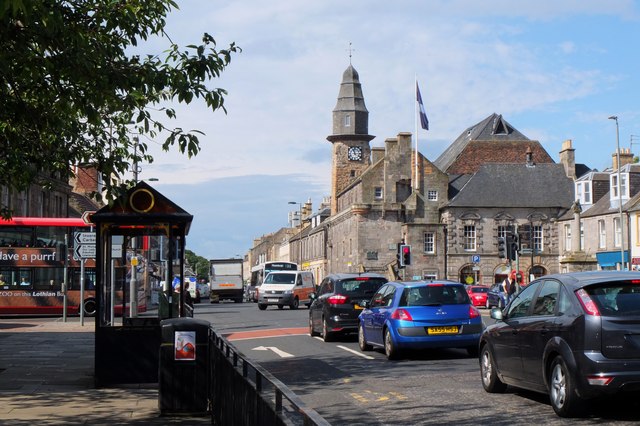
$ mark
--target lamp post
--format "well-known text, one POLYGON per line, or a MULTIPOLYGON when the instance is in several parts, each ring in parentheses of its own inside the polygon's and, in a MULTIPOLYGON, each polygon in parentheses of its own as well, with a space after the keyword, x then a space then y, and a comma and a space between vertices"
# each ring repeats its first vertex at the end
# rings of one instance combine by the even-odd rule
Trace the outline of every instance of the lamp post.
POLYGON ((611 116, 607 118, 615 121, 616 125, 616 151, 617 173, 617 181, 618 191, 619 205, 620 227, 620 239, 621 247, 620 251, 621 257, 621 270, 623 270, 625 265, 624 258, 624 231, 623 222, 622 199, 621 170, 620 158, 619 135, 619 125, 617 116, 611 116))
POLYGON ((300 269, 302 269, 302 203, 297 202, 293 201, 289 201, 288 204, 293 205, 299 205, 299 227, 300 229, 298 242, 299 246, 299 255, 298 262, 300 266, 300 269))

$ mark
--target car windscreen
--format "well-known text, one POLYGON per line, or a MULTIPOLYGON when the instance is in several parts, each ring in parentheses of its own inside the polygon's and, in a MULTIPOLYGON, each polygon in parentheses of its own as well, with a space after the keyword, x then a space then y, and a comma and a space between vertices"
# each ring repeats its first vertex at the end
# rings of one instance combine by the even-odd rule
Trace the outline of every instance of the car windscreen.
POLYGON ((599 309, 601 315, 612 316, 640 315, 640 281, 637 282, 635 281, 619 281, 585 287, 584 289, 599 309))
POLYGON ((431 285, 405 288, 399 302, 399 306, 433 306, 463 304, 469 304, 470 302, 468 295, 462 285, 443 285, 433 284, 431 285))
POLYGON ((386 283, 386 279, 382 278, 372 278, 368 279, 358 278, 346 279, 339 281, 336 285, 335 293, 351 297, 355 297, 370 298, 382 285, 386 283))
POLYGON ((282 273, 271 273, 265 278, 264 283, 267 284, 294 284, 295 282, 296 274, 282 273))
POLYGON ((471 291, 473 293, 488 293, 489 289, 490 288, 484 287, 475 287, 477 288, 472 288, 471 291))

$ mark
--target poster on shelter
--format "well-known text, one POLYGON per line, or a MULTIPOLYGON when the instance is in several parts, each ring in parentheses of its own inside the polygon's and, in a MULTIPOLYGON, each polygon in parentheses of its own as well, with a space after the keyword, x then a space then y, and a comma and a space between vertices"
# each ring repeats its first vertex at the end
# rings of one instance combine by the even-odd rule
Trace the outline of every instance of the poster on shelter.
POLYGON ((196 331, 175 331, 175 340, 174 344, 175 352, 174 360, 183 360, 192 361, 196 359, 195 349, 196 347, 196 331))

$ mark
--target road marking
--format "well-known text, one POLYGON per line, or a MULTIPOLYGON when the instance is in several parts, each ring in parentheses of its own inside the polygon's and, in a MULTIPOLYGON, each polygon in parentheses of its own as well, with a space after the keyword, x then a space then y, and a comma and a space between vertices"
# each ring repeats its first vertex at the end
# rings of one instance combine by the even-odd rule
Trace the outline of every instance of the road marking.
POLYGON ((409 399, 405 395, 395 392, 388 392, 388 394, 366 390, 361 393, 349 393, 354 399, 363 404, 385 402, 395 400, 403 401, 409 399))
POLYGON ((375 358, 357 351, 351 349, 340 345, 337 346, 337 347, 354 354, 362 357, 366 359, 375 359, 375 358))
POLYGON ((301 327, 297 328, 286 328, 278 329, 258 330, 244 331, 225 333, 221 334, 230 341, 255 339, 262 338, 278 337, 296 335, 308 335, 308 327, 301 327))
POLYGON ((252 349, 254 350, 265 351, 270 350, 281 357, 282 358, 286 358, 293 357, 295 356, 291 354, 281 350, 276 347, 270 347, 260 346, 252 349))

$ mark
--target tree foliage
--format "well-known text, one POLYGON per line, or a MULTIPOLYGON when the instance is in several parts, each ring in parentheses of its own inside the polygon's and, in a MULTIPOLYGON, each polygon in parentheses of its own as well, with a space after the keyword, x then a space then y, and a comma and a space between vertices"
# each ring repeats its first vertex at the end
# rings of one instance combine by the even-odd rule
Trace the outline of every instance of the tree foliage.
POLYGON ((203 279, 207 281, 209 280, 209 268, 210 262, 205 258, 201 256, 196 255, 193 251, 187 249, 185 252, 185 259, 192 269, 196 275, 198 280, 203 279))
POLYGON ((208 87, 230 63, 232 54, 241 51, 233 42, 226 49, 218 49, 212 36, 205 33, 200 44, 180 47, 164 32, 168 12, 178 8, 174 0, 6 0, 0 3, 0 142, 0 185, 20 192, 34 183, 48 187, 50 175, 67 180, 72 174, 70 166, 76 164, 94 164, 102 175, 109 199, 132 182, 125 180, 125 185, 119 185, 116 179, 122 179, 136 162, 153 162, 146 141, 160 139, 164 150, 176 149, 190 158, 199 152, 201 132, 162 124, 176 118, 175 109, 163 106, 173 102, 188 104, 197 99, 203 100, 212 112, 224 108, 225 89, 208 87), (167 40, 168 48, 160 55, 142 56, 130 53, 134 46, 155 36, 167 40))

